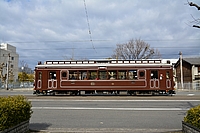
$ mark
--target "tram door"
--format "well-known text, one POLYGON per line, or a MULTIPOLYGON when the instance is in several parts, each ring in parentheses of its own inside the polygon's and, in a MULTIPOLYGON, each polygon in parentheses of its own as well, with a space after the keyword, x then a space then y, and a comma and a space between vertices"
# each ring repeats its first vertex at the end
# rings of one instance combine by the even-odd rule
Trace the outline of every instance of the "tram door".
POLYGON ((53 89, 57 88, 57 78, 56 71, 49 71, 48 76, 48 87, 49 89, 53 89))
POLYGON ((171 88, 171 81, 170 72, 168 71, 166 71, 166 88, 171 88))
POLYGON ((38 74, 37 87, 39 89, 41 89, 42 83, 42 72, 38 72, 38 74))
POLYGON ((159 75, 158 70, 151 70, 150 73, 150 88, 159 88, 159 75))

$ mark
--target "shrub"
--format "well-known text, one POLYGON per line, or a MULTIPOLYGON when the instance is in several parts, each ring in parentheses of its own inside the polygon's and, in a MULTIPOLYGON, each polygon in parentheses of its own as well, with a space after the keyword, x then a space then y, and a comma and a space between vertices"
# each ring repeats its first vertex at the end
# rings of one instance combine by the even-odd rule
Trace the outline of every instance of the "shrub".
POLYGON ((7 129, 16 125, 22 122, 30 119, 32 113, 31 106, 32 108, 31 102, 30 102, 23 96, 10 96, 8 97, 0 97, 0 131, 7 129))
POLYGON ((185 117, 184 118, 184 122, 188 123, 200 129, 200 105, 199 105, 195 107, 194 107, 187 111, 187 113, 185 117))

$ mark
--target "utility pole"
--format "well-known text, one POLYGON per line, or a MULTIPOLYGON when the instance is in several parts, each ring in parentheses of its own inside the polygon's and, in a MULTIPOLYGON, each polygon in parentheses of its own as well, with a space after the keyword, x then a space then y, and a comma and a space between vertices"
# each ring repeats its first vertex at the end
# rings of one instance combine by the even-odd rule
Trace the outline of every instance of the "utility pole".
POLYGON ((182 52, 179 52, 180 58, 180 70, 181 80, 181 84, 182 90, 184 88, 183 83, 183 75, 182 62, 182 52))
POLYGON ((9 68, 10 58, 10 54, 9 52, 7 61, 7 65, 6 68, 7 66, 6 79, 6 84, 5 85, 7 90, 10 88, 8 88, 9 74, 9 68))

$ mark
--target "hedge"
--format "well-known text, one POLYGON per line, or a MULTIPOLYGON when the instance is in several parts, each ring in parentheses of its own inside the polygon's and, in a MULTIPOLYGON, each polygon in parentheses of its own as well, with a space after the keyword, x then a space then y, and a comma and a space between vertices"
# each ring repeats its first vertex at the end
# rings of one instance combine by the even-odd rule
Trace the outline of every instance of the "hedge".
POLYGON ((24 96, 18 95, 20 96, 12 96, 4 97, 0 97, 0 131, 2 131, 9 128, 14 126, 24 121, 26 121, 30 119, 32 113, 33 113, 31 109, 32 106, 30 101, 28 101, 24 96))
POLYGON ((187 113, 185 117, 184 118, 184 122, 188 123, 200 129, 200 105, 199 105, 195 107, 194 107, 187 111, 187 113))

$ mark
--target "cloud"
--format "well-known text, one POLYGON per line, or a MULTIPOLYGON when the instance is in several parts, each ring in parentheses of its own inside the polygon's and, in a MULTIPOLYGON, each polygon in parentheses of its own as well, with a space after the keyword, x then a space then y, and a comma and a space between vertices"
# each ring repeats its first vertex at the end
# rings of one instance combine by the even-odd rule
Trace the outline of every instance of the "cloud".
MULTIPOLYGON (((161 53, 163 58, 178 58, 178 52, 182 50, 183 56, 200 56, 200 34, 200 30, 192 27, 191 21, 193 21, 191 15, 198 18, 199 14, 198 10, 187 5, 187 1, 177 0, 169 0, 165 1, 161 0, 108 0, 84 0, 72 0, 31 0, 21 1, 15 0, 5 1, 0 1, 0 38, 1 42, 6 42, 16 47, 21 60, 26 61, 32 69, 37 63, 39 61, 62 59, 70 58, 81 59, 85 58, 89 59, 100 58, 106 58, 111 56, 116 44, 120 43, 124 43, 132 39, 137 39, 139 38, 149 43, 153 47, 158 49, 161 53)), ((194 3, 200 4, 198 0, 193 0, 194 3)))

